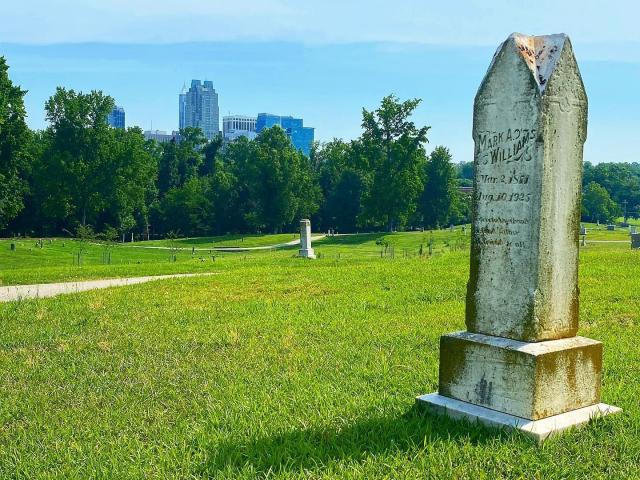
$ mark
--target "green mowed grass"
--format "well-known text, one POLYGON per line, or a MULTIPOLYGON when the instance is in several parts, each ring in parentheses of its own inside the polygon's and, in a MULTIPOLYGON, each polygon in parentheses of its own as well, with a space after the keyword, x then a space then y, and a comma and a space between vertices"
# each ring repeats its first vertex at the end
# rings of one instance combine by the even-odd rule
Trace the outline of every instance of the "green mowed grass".
MULTIPOLYGON (((24 240, 0 240, 0 286, 8 285, 42 283, 178 273, 218 271, 227 268, 233 268, 239 261, 252 263, 263 259, 290 258, 298 253, 298 245, 271 250, 262 250, 238 252, 225 252, 207 251, 207 247, 213 247, 207 238, 190 240, 198 251, 166 241, 166 245, 154 241, 148 242, 107 245, 64 239, 46 239, 41 249, 34 239, 24 240), (81 265, 78 265, 77 255, 82 250, 81 265), (16 248, 11 250, 12 242, 16 248)), ((343 235, 324 238, 314 242, 314 247, 319 254, 328 258, 415 257, 421 253, 428 256, 428 245, 431 241, 433 255, 465 249, 468 244, 469 228, 463 232, 459 226, 456 231, 412 232, 407 233, 343 235)), ((252 238, 262 246, 280 244, 299 235, 279 234, 252 238)))
POLYGON ((0 240, 0 286, 7 285, 42 283, 151 275, 215 271, 218 264, 226 255, 217 253, 215 263, 208 252, 196 252, 195 256, 188 252, 174 252, 167 250, 135 248, 116 245, 109 247, 93 244, 84 244, 71 240, 54 239, 50 242, 46 239, 42 248, 36 247, 36 240, 0 240), (82 248, 81 265, 77 265, 77 256, 82 248), (17 246, 13 252, 10 247, 12 242, 17 246), (173 261, 174 253, 177 261, 173 261))
MULTIPOLYGON (((605 342, 603 401, 625 408, 624 414, 603 419, 538 446, 524 436, 420 414, 414 406, 414 396, 437 390, 439 335, 464 328, 464 297, 468 271, 468 252, 454 243, 459 232, 434 232, 435 253, 422 259, 400 250, 417 250, 424 241, 422 233, 329 238, 314 245, 324 256, 316 262, 293 258, 296 249, 252 255, 228 255, 214 265, 218 276, 183 279, 0 305, 0 370, 2 374, 0 406, 0 478, 475 478, 637 478, 640 461, 640 407, 638 401, 640 358, 639 280, 636 272, 640 254, 621 244, 596 244, 581 251, 581 334, 605 342), (392 241, 396 258, 379 258, 380 241, 392 241)), ((188 258, 169 265, 189 268, 199 264, 188 258)), ((126 264, 106 266, 110 275, 126 264)))
MULTIPOLYGON (((630 229, 616 226, 614 231, 607 230, 607 226, 603 224, 598 225, 596 224, 586 223, 585 225, 587 229, 587 242, 592 241, 628 241, 630 246, 630 229)), ((629 224, 634 226, 632 219, 629 219, 629 224)), ((638 231, 640 231, 639 227, 638 231)))
POLYGON ((224 247, 256 247, 287 243, 296 240, 300 238, 299 233, 286 233, 282 234, 260 235, 231 235, 208 237, 183 238, 172 240, 156 240, 135 242, 131 245, 148 246, 159 246, 170 247, 172 246, 189 249, 193 247, 197 248, 224 247))

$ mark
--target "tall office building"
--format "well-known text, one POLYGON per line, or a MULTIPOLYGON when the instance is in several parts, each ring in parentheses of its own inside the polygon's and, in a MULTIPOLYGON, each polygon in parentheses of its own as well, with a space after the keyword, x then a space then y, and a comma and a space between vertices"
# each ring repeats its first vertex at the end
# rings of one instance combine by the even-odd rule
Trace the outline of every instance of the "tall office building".
POLYGON ((192 80, 189 90, 179 95, 180 115, 180 128, 191 127, 199 127, 203 132, 206 138, 210 140, 219 134, 219 116, 218 95, 213 87, 213 83, 209 81, 192 80))
POLYGON ((291 116, 282 116, 265 113, 260 113, 257 118, 256 125, 256 130, 258 134, 263 130, 277 125, 284 129, 291 141, 294 147, 309 157, 314 138, 314 128, 310 127, 304 127, 302 119, 295 118, 291 116))
POLYGON ((123 129, 125 128, 125 112, 123 108, 116 106, 107 117, 107 121, 110 126, 114 128, 118 128, 123 129))
POLYGON ((185 128, 186 120, 186 112, 185 114, 186 106, 186 85, 184 85, 179 95, 179 130, 185 128))
POLYGON ((242 136, 246 137, 251 140, 257 136, 256 129, 256 117, 235 115, 231 116, 223 116, 223 136, 226 141, 232 141, 242 136))

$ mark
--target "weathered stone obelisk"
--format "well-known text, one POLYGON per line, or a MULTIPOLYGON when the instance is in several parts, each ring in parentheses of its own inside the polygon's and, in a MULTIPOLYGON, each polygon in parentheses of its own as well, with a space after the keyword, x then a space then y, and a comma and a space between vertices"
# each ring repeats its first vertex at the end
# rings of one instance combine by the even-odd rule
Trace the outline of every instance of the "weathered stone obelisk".
POLYGON ((310 220, 306 219, 302 219, 300 222, 300 243, 301 247, 299 251, 299 257, 314 259, 316 258, 314 251, 311 245, 311 227, 310 220))
POLYGON ((565 35, 531 36, 512 34, 498 49, 475 98, 473 133, 475 144, 473 214, 470 277, 467 288, 466 313, 467 331, 444 335, 440 342, 439 393, 418 397, 417 402, 435 412, 478 420, 486 424, 519 428, 541 440, 554 433, 585 422, 594 416, 617 412, 621 409, 600 403, 602 343, 577 336, 579 295, 578 268, 582 158, 587 122, 587 98, 569 38, 565 35))

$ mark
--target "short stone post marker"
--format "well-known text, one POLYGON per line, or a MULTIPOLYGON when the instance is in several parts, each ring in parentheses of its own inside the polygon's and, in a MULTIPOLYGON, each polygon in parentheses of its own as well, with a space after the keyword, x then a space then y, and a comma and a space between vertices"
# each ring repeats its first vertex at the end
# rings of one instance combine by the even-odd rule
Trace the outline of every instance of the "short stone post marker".
POLYGON ((619 412, 619 408, 600 403, 602 360, 602 343, 575 335, 578 329, 578 244, 583 144, 586 138, 587 98, 569 38, 565 35, 531 36, 512 34, 498 49, 476 96, 474 108, 473 138, 475 142, 473 214, 470 277, 467 288, 466 311, 467 331, 443 335, 440 341, 439 392, 418 397, 416 402, 429 410, 456 418, 468 418, 490 425, 517 428, 541 440, 564 429, 587 422, 595 416, 619 412))
POLYGON ((631 248, 634 249, 640 249, 640 233, 632 233, 631 236, 631 248))
POLYGON ((315 259, 316 257, 313 249, 311 246, 311 227, 310 220, 306 219, 302 219, 300 222, 300 243, 301 247, 299 251, 299 257, 306 258, 315 259))

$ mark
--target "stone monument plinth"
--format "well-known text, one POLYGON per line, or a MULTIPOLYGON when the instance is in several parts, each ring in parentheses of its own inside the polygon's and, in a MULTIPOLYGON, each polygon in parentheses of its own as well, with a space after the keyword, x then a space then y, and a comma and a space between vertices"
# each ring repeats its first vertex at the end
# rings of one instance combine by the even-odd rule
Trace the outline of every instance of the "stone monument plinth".
POLYGON ((314 251, 311 245, 311 227, 310 220, 306 219, 302 219, 300 222, 300 243, 301 247, 299 251, 299 257, 314 259, 316 258, 314 251))
POLYGON ((518 428, 541 440, 556 432, 588 421, 594 416, 617 412, 621 409, 600 403, 602 343, 576 336, 579 315, 578 264, 583 145, 586 138, 587 116, 587 98, 569 38, 565 35, 531 36, 512 34, 498 49, 476 96, 474 107, 473 137, 475 142, 473 213, 470 276, 467 288, 466 311, 467 331, 444 335, 440 342, 439 393, 418 397, 418 403, 435 412, 478 420, 486 424, 518 428))

